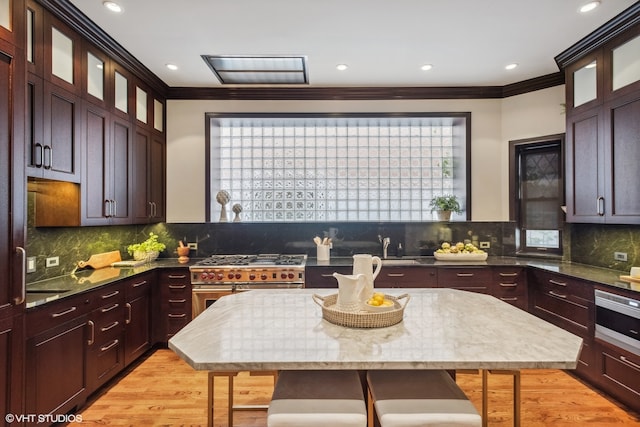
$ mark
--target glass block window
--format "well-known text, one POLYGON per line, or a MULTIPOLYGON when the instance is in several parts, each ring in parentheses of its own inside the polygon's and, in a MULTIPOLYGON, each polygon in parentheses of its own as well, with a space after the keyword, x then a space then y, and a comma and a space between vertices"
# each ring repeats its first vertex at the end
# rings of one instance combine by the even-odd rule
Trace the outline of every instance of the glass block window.
POLYGON ((209 133, 210 221, 218 221, 221 208, 215 196, 222 189, 230 194, 230 202, 225 206, 230 222, 233 218, 233 206, 239 204, 242 208, 241 219, 246 222, 396 221, 421 221, 434 219, 429 203, 434 195, 456 194, 465 208, 468 135, 467 129, 468 115, 453 116, 342 116, 257 116, 253 115, 231 116, 211 115, 209 133))

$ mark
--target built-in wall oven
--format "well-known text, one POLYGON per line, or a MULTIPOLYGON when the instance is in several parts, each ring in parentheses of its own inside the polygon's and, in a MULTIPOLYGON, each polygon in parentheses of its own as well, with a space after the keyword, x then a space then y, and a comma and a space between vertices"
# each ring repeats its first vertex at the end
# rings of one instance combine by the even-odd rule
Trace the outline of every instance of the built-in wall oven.
POLYGON ((640 356, 640 301, 632 298, 596 289, 595 294, 596 316, 595 337, 603 341, 607 342, 640 356))
POLYGON ((258 255, 213 255, 191 266, 190 271, 192 290, 192 313, 193 319, 220 298, 235 293, 255 289, 304 288, 306 255, 274 254, 260 254, 258 255))

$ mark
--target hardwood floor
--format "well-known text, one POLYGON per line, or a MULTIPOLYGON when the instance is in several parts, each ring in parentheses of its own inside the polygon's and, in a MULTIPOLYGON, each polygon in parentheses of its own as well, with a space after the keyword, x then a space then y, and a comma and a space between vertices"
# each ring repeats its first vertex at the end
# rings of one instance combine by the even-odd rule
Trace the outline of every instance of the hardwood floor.
MULTIPOLYGON (((207 373, 195 371, 175 355, 171 350, 158 349, 124 375, 112 382, 110 387, 94 399, 82 412, 82 425, 152 426, 206 426, 207 390, 207 373)), ((522 425, 527 427, 570 426, 640 426, 638 415, 626 411, 570 375, 558 370, 522 370, 522 425)), ((489 375, 489 426, 512 426, 512 393, 510 376, 489 375)), ((250 377, 240 374, 236 383, 236 404, 259 404, 267 402, 271 394, 272 380, 268 377, 250 377)), ((460 374, 456 377, 458 383, 480 412, 481 408, 480 394, 481 384, 480 375, 460 374)), ((236 412, 234 420, 235 427, 266 427, 266 416, 264 411, 236 412)), ((216 406, 215 426, 226 426, 226 411, 222 409, 226 403, 226 388, 224 380, 216 380, 216 406)))

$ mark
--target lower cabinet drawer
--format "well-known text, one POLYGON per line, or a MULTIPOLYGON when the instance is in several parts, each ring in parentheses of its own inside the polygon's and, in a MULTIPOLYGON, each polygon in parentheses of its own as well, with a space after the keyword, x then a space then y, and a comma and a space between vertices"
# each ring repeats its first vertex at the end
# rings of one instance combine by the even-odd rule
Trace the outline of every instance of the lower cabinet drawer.
POLYGON ((583 337, 587 336, 589 328, 589 318, 590 309, 589 305, 586 301, 582 304, 566 298, 561 294, 557 294, 552 291, 543 292, 539 289, 533 293, 534 314, 558 326, 583 337))
POLYGON ((438 287, 466 290, 483 293, 490 293, 492 285, 492 280, 493 276, 490 268, 482 267, 471 267, 467 268, 443 268, 439 269, 437 274, 438 278, 438 287))
POLYGON ((629 353, 613 349, 603 345, 600 353, 601 381, 602 387, 614 397, 630 407, 636 411, 640 411, 640 356, 634 356, 629 353))

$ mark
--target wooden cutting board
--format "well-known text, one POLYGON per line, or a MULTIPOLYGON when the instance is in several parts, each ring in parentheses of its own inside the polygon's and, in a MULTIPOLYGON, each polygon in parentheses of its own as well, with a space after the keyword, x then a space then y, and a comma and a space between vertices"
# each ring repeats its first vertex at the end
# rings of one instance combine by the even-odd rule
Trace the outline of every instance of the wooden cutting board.
POLYGON ((621 275, 620 278, 623 281, 636 283, 640 283, 640 278, 636 277, 621 275))
POLYGON ((90 267, 94 269, 98 269, 110 266, 113 262, 121 261, 121 256, 120 251, 114 251, 110 252, 102 253, 98 254, 94 254, 86 261, 78 261, 78 267, 83 268, 90 267))

